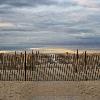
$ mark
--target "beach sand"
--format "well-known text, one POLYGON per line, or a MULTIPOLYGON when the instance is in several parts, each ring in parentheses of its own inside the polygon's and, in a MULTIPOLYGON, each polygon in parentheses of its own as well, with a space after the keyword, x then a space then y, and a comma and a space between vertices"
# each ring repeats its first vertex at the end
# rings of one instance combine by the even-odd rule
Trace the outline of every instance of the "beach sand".
POLYGON ((77 82, 60 82, 62 81, 55 82, 51 81, 53 82, 2 82, 1 80, 0 85, 0 100, 100 100, 100 81, 88 81, 86 82, 87 81, 77 82))
MULTIPOLYGON (((66 49, 58 48, 31 48, 25 51, 30 52, 33 50, 33 52, 39 51, 41 53, 64 53, 68 52, 71 53, 75 53, 73 52, 75 51, 66 49)), ((0 53, 14 53, 15 51, 6 50, 4 51, 0 51, 0 53)), ((17 50, 17 52, 25 52, 23 51, 17 50)))
MULTIPOLYGON (((9 82, 5 81, 0 81, 0 100, 100 100, 100 81, 79 81, 81 82, 75 81, 65 81, 67 82, 61 81, 54 81, 56 82, 50 81, 45 82, 41 81, 33 82, 34 81, 28 82, 21 82, 15 81, 9 82)), ((73 53, 77 52, 75 50, 71 50, 58 48, 31 48, 30 51, 38 51, 42 53, 63 53, 70 52, 68 53, 73 53)), ((0 51, 0 53, 14 53, 14 51, 0 51)), ((91 53, 98 53, 97 51, 92 51, 91 49, 91 52, 89 51, 87 52, 91 53)), ((84 51, 80 51, 78 52, 82 52, 84 51)), ((19 52, 21 52, 20 50, 19 52)))
MULTIPOLYGON (((41 53, 53 53, 57 54, 62 53, 68 53, 66 52, 71 53, 75 53, 78 51, 76 49, 72 49, 60 48, 32 48, 25 50, 28 52, 32 52, 33 49, 33 52, 39 51, 41 53)), ((83 52, 87 51, 87 53, 100 53, 100 50, 97 50, 93 49, 95 50, 91 49, 85 49, 83 50, 79 50, 79 53, 83 53, 83 52)), ((15 53, 15 51, 13 50, 1 50, 0 53, 15 53)), ((25 51, 23 50, 17 50, 16 52, 18 53, 23 52, 25 51)))

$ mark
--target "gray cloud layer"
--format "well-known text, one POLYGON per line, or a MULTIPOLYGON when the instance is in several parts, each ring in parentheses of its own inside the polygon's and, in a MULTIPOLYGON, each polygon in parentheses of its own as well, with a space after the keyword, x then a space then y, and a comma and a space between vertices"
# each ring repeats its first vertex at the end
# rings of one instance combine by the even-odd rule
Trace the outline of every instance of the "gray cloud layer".
POLYGON ((13 47, 14 45, 21 46, 26 44, 31 46, 39 44, 45 44, 50 45, 50 44, 54 45, 55 44, 59 45, 61 44, 66 45, 70 44, 81 45, 91 44, 96 45, 94 44, 99 45, 100 41, 100 35, 99 31, 100 25, 100 9, 98 5, 100 5, 100 1, 99 3, 98 0, 95 0, 95 3, 94 3, 88 0, 84 0, 84 2, 81 2, 81 0, 0 0, 0 44, 1 48, 2 46, 6 47, 8 44, 9 48, 11 46, 13 47))
POLYGON ((28 6, 32 6, 43 5, 58 5, 61 4, 59 5, 66 3, 67 5, 72 4, 76 4, 72 2, 71 2, 68 0, 0 0, 0 4, 3 5, 4 4, 18 7, 28 6))

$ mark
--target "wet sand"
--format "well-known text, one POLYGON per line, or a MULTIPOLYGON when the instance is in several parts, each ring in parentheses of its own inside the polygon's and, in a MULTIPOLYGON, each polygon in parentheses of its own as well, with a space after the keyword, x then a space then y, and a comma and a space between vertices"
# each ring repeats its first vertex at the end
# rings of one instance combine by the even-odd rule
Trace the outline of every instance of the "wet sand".
POLYGON ((0 85, 0 100, 100 100, 100 81, 86 81, 88 82, 84 81, 79 82, 75 81, 77 82, 63 82, 59 81, 53 82, 41 82, 43 81, 39 82, 2 82, 1 80, 0 85))

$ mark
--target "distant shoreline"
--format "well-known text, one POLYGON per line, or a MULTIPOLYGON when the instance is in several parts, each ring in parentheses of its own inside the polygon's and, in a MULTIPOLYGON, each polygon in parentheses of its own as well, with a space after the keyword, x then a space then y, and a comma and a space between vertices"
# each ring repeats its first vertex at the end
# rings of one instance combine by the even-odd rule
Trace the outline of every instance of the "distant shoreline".
MULTIPOLYGON (((41 53, 68 53, 66 52, 71 53, 76 53, 77 50, 75 49, 59 48, 30 48, 28 49, 24 50, 26 49, 20 50, 1 50, 0 53, 14 53, 15 51, 18 52, 25 52, 23 51, 31 52, 33 49, 33 52, 39 51, 41 53)), ((83 49, 85 50, 81 49, 83 50, 78 49, 79 51, 79 53, 83 53, 83 52, 87 51, 87 53, 100 53, 100 50, 93 49, 95 50, 91 49, 83 49)))

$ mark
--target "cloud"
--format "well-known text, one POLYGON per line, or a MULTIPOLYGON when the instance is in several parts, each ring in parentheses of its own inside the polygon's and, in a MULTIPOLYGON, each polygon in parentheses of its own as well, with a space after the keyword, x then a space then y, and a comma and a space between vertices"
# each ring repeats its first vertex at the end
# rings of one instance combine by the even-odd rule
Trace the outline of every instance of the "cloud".
POLYGON ((0 5, 8 5, 16 7, 25 7, 29 6, 27 7, 32 6, 33 8, 33 6, 48 5, 48 6, 51 5, 61 5, 59 6, 65 5, 66 7, 71 6, 76 6, 74 5, 78 4, 82 6, 93 8, 99 8, 100 6, 100 1, 98 0, 0 0, 0 5))
POLYGON ((71 44, 84 44, 84 42, 85 40, 85 43, 89 43, 91 36, 92 38, 92 43, 96 41, 100 42, 100 41, 97 40, 100 38, 100 29, 99 31, 100 23, 100 15, 99 11, 100 11, 98 4, 99 6, 99 1, 97 0, 71 0, 0 0, 0 21, 1 19, 0 26, 0 46, 7 46, 9 43, 9 46, 14 46, 14 44, 18 46, 21 45, 21 46, 25 45, 32 46, 38 44, 63 44, 61 45, 66 44, 64 45, 71 44), (94 8, 95 6, 97 10, 94 10, 93 6, 94 8))
POLYGON ((100 1, 98 0, 72 0, 74 1, 78 4, 84 6, 91 8, 100 8, 100 1))
POLYGON ((32 6, 45 5, 59 5, 60 3, 60 5, 65 3, 69 5, 70 4, 71 4, 73 3, 68 0, 0 0, 0 4, 3 5, 4 4, 13 6, 18 7, 32 6))
POLYGON ((14 24, 9 22, 0 22, 0 28, 5 28, 10 27, 14 27, 14 24))

